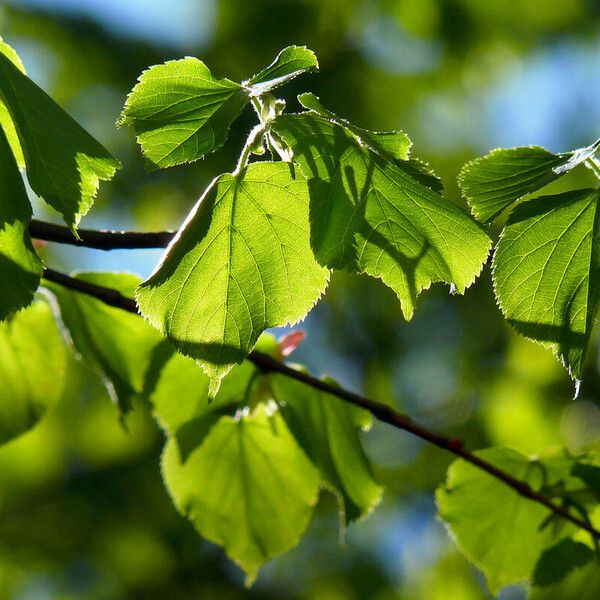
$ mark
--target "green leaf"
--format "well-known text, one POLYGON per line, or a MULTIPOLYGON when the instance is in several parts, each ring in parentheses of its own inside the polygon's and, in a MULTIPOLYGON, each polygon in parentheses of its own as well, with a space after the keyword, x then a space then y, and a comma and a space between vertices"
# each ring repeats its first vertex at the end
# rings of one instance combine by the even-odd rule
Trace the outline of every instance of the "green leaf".
POLYGON ((332 396, 284 376, 275 374, 270 377, 271 385, 275 400, 281 404, 280 411, 297 441, 320 472, 323 484, 339 494, 342 507, 341 514, 342 520, 352 521, 368 514, 380 501, 383 489, 374 481, 370 463, 363 449, 358 431, 362 427, 370 426, 370 417, 367 413, 332 396))
POLYGON ((28 229, 32 214, 31 206, 17 165, 4 132, 0 126, 0 307, 0 321, 16 311, 30 304, 39 283, 42 271, 42 264, 32 245, 28 229))
POLYGON ((496 297, 503 314, 518 332, 552 350, 568 369, 572 377, 579 379, 600 296, 600 252, 597 210, 599 191, 587 189, 568 192, 552 196, 541 197, 518 206, 511 215, 498 243, 493 262, 493 271, 496 297))
POLYGON ((294 78, 306 72, 315 71, 319 68, 318 62, 314 52, 303 46, 290 46, 285 48, 281 51, 270 65, 243 83, 243 85, 249 88, 251 96, 259 96, 272 90, 288 82, 294 78))
POLYGON ((144 72, 128 97, 118 124, 132 126, 151 170, 168 167, 197 160, 221 147, 225 141, 231 124, 250 100, 243 86, 224 78, 215 78, 203 62, 193 57, 186 58, 154 66, 144 72))
POLYGON ((388 159, 393 161, 398 160, 406 161, 409 157, 409 153, 412 143, 410 139, 404 132, 398 131, 376 132, 364 129, 356 126, 326 109, 320 102, 317 96, 311 93, 305 93, 298 96, 298 99, 301 105, 318 115, 344 128, 347 134, 353 134, 358 142, 369 148, 372 151, 383 156, 388 159))
POLYGON ((74 231, 82 216, 86 214, 93 203, 100 180, 110 180, 121 164, 112 157, 106 149, 89 134, 18 68, 4 53, 0 51, 0 96, 8 109, 19 138, 25 161, 28 180, 32 190, 63 215, 65 221, 74 231))
POLYGON ((297 544, 309 521, 319 493, 319 475, 296 442, 279 413, 260 405, 254 413, 221 418, 199 445, 182 461, 177 443, 171 438, 166 446, 162 463, 165 482, 179 510, 190 518, 202 536, 224 548, 230 558, 239 564, 247 573, 246 584, 250 585, 254 581, 261 566, 271 558, 288 550, 297 544))
MULTIPOLYGON (((457 460, 449 467, 446 485, 439 488, 436 495, 440 515, 447 525, 464 554, 485 573, 489 590, 494 594, 503 586, 528 579, 542 551, 570 533, 572 526, 568 525, 559 533, 552 527, 543 527, 550 513, 547 508, 522 496, 502 482, 463 460, 457 460)), ((517 451, 506 448, 489 448, 475 453, 476 455, 536 489, 542 484, 551 485, 568 478, 569 462, 564 459, 542 461, 542 466, 517 451)))
MULTIPOLYGON (((195 362, 179 353, 175 352, 161 368, 156 385, 151 394, 150 399, 154 408, 154 413, 163 429, 171 436, 176 436, 191 430, 197 425, 203 428, 206 417, 219 413, 225 408, 243 401, 257 370, 252 363, 245 361, 240 365, 233 368, 224 380, 214 400, 209 405, 209 379, 195 362)), ((194 441, 198 444, 198 437, 194 441)))
MULTIPOLYGON (((47 285, 57 297, 63 321, 67 327, 77 349, 85 360, 101 374, 111 397, 121 413, 125 413, 130 409, 132 396, 143 392, 146 374, 153 359, 154 352, 163 339, 158 332, 137 316, 107 305, 92 297, 78 292, 74 292, 60 286, 47 283, 47 285)), ((123 295, 131 296, 140 281, 138 277, 127 274, 103 273, 79 273, 74 275, 77 279, 119 290, 123 295)))
POLYGON ((45 301, 37 301, 0 325, 0 442, 3 443, 23 433, 35 425, 56 403, 61 396, 65 375, 67 354, 65 345, 54 319, 52 311, 45 301))
POLYGON ((485 156, 470 162, 463 167, 459 176, 459 184, 476 218, 483 222, 490 222, 513 203, 530 193, 538 190, 585 161, 597 152, 599 141, 590 146, 571 152, 556 154, 538 146, 494 150, 485 156))
MULTIPOLYGON (((0 126, 4 131, 9 143, 16 161, 19 168, 24 168, 25 164, 23 153, 15 127, 9 112, 0 94, 0 126)), ((14 49, 4 42, 0 36, 0 53, 4 54, 23 74, 26 74, 22 61, 14 49)))
POLYGON ((561 580, 573 570, 586 564, 593 556, 593 551, 586 545, 571 539, 564 539, 556 545, 544 551, 536 565, 533 577, 533 586, 544 587, 561 580))
POLYGON ((556 600, 560 599, 595 600, 600 596, 600 560, 586 545, 570 540, 565 540, 555 547, 548 550, 543 554, 536 568, 536 577, 527 597, 530 600, 556 600))
POLYGON ((136 295, 142 314, 185 354, 196 359, 211 379, 210 396, 215 395, 220 381, 234 364, 242 362, 265 329, 294 323, 303 318, 319 298, 327 284, 329 272, 317 263, 310 247, 308 183, 302 178, 292 178, 289 166, 283 163, 260 162, 251 164, 238 175, 224 174, 217 178, 196 205, 167 251, 157 271, 138 288, 136 295))
POLYGON ((312 248, 320 263, 331 268, 344 269, 377 277, 396 292, 406 318, 410 319, 414 310, 418 293, 438 281, 449 282, 460 294, 471 284, 481 269, 489 250, 490 240, 477 223, 463 211, 411 176, 412 170, 400 168, 401 161, 389 161, 363 143, 354 132, 311 111, 297 115, 282 115, 270 125, 276 136, 292 150, 294 160, 309 179, 311 195, 310 208, 312 248))

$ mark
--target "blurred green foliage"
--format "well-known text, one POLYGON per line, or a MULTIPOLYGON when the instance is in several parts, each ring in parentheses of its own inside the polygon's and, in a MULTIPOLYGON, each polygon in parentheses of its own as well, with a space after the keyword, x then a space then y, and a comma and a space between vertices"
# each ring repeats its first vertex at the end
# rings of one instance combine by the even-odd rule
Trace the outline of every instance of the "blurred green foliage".
MULTIPOLYGON (((150 65, 192 54, 206 62, 217 76, 241 81, 269 62, 284 45, 305 44, 318 54, 321 72, 291 83, 283 94, 292 108, 299 109, 294 96, 308 87, 335 112, 370 130, 401 128, 414 139, 418 154, 428 159, 442 177, 449 198, 462 205, 455 178, 463 163, 488 149, 478 130, 488 131, 485 108, 493 90, 503 90, 540 55, 555 56, 553 75, 597 61, 600 4, 594 0, 567 0, 551 3, 541 0, 256 0, 252 2, 216 1, 214 32, 187 51, 108 28, 93 19, 60 10, 60 1, 40 3, 13 2, 0 8, 0 34, 21 53, 30 76, 123 162, 123 170, 100 190, 96 208, 82 224, 155 230, 176 227, 215 175, 232 169, 253 116, 247 107, 223 150, 191 165, 148 174, 130 131, 113 126, 138 75, 150 65), (564 66, 554 51, 576 46, 580 63, 564 66)), ((50 416, 28 434, 0 448, 0 598, 21 599, 217 598, 386 599, 488 598, 482 578, 459 554, 435 517, 432 492, 444 478, 450 457, 377 423, 364 440, 386 491, 380 508, 367 520, 349 527, 344 545, 338 542, 336 499, 322 494, 316 518, 299 547, 269 565, 251 590, 244 590, 242 575, 216 547, 199 539, 191 524, 176 513, 160 479, 159 459, 163 438, 145 406, 138 403, 122 427, 99 377, 71 355, 63 395, 50 416)), ((507 445, 526 453, 561 444, 577 454, 600 444, 600 380, 596 345, 593 341, 585 365, 581 398, 573 403, 570 379, 548 353, 511 332, 496 308, 488 269, 466 296, 450 297, 442 286, 426 292, 410 324, 403 320, 396 296, 377 282, 343 273, 334 275, 326 297, 306 323, 308 339, 293 356, 317 373, 329 372, 345 384, 398 407, 426 425, 465 440, 471 446, 507 445)), ((576 148, 597 138, 597 125, 587 120, 570 129, 568 123, 547 123, 558 144, 568 138, 576 148)), ((119 265, 147 276, 149 261, 132 252, 130 258, 118 257, 119 265)), ((75 253, 46 247, 45 258, 68 269, 75 253)), ((87 269, 111 269, 110 256, 86 252, 87 269)), ((585 185, 587 173, 575 171, 553 186, 585 185)), ((524 111, 540 111, 534 88, 524 111)), ((509 588, 502 598, 524 598, 523 589, 509 588)), ((517 139, 510 117, 498 125, 517 139)), ((581 119, 590 114, 573 105, 570 112, 581 119)), ((196 3, 200 18, 209 3, 196 3)))

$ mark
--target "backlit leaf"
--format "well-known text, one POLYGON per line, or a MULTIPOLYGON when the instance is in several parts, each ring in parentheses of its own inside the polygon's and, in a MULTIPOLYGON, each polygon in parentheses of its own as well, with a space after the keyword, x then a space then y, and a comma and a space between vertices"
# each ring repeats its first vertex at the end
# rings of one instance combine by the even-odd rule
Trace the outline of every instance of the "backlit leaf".
POLYGON ((320 472, 324 485, 338 492, 341 496, 343 512, 342 518, 349 521, 354 520, 369 513, 381 499, 382 489, 374 480, 369 461, 364 452, 359 435, 359 429, 370 424, 369 414, 332 396, 282 375, 273 374, 270 378, 275 399, 281 404, 281 413, 298 442, 320 472))
POLYGON ((494 150, 487 155, 472 161, 463 167, 459 176, 459 184, 476 218, 483 222, 491 222, 505 209, 524 196, 547 185, 589 158, 598 150, 598 142, 590 146, 571 152, 556 154, 538 146, 494 150))
POLYGON ((292 436, 280 414, 260 405, 253 413, 221 418, 199 444, 183 460, 177 443, 173 437, 169 439, 163 455, 163 473, 166 485, 180 511, 189 516, 201 535, 224 548, 230 558, 239 564, 247 573, 246 584, 252 584, 260 567, 271 558, 288 550, 297 544, 309 521, 319 493, 319 475, 292 436))
POLYGON ((281 51, 270 65, 242 84, 250 88, 252 96, 258 96, 268 92, 286 83, 292 79, 303 73, 318 70, 318 62, 314 52, 303 46, 290 46, 281 51))
POLYGON ((579 379, 600 296, 600 250, 597 211, 599 190, 583 189, 552 196, 541 197, 518 206, 511 215, 499 241, 493 262, 496 297, 504 315, 518 332, 552 350, 568 369, 573 378, 579 379))
POLYGON ((74 230, 82 216, 86 214, 93 203, 100 181, 111 179, 120 163, 111 156, 106 149, 89 134, 16 66, 4 53, 0 51, 0 96, 7 108, 17 132, 24 157, 29 184, 33 190, 61 214, 68 225, 74 230))
MULTIPOLYGON (((438 489, 436 497, 440 515, 451 531, 463 553, 485 573, 489 590, 495 595, 503 586, 527 579, 532 573, 542 551, 570 533, 573 529, 569 524, 557 531, 553 526, 543 526, 550 513, 544 506, 521 496, 501 481, 463 460, 459 459, 450 466, 446 484, 438 489)), ((511 449, 498 447, 478 451, 476 455, 520 480, 526 482, 534 488, 539 488, 541 484, 551 485, 560 480, 567 481, 570 465, 568 460, 560 458, 543 461, 543 467, 519 452, 511 449)))
POLYGON ((182 352, 196 359, 211 379, 211 396, 215 394, 220 380, 236 363, 241 363, 265 329, 296 322, 304 317, 326 287, 329 271, 316 262, 310 246, 309 203, 307 182, 300 177, 293 178, 288 164, 263 162, 251 164, 238 175, 224 174, 217 178, 199 201, 166 252, 158 269, 138 288, 136 296, 142 313, 155 326, 165 333, 182 352))
POLYGON ((345 269, 379 278, 396 292, 406 318, 410 319, 414 310, 418 293, 435 282, 448 282, 461 294, 473 282, 481 268, 489 250, 490 240, 477 224, 463 211, 415 179, 411 169, 400 169, 401 161, 390 161, 364 143, 356 133, 313 112, 296 115, 283 115, 275 120, 271 126, 276 136, 292 150, 294 160, 308 178, 311 195, 310 208, 312 248, 320 263, 330 268, 345 269))
POLYGON ((0 444, 5 442, 23 433, 35 425, 49 409, 55 405, 62 393, 67 359, 67 353, 64 341, 55 322, 52 310, 46 302, 39 300, 0 324, 0 444))
MULTIPOLYGON (((47 283, 49 287, 57 297, 63 321, 67 327, 77 349, 84 359, 95 368, 103 377, 111 397, 122 414, 130 409, 132 396, 143 391, 147 371, 151 363, 155 349, 164 340, 158 332, 138 316, 110 306, 88 295, 72 291, 57 285, 47 283)), ((74 277, 88 282, 116 289, 126 296, 131 296, 140 281, 138 277, 127 274, 105 273, 78 273, 74 277)))
POLYGON ((0 322, 12 313, 28 305, 33 299, 33 295, 39 284, 43 266, 32 245, 28 229, 32 214, 31 206, 16 162, 2 128, 0 126, 0 322))
POLYGON ((197 160, 221 147, 226 139, 231 123, 236 119, 250 99, 241 85, 227 79, 215 78, 203 62, 193 57, 186 58, 154 66, 144 72, 128 97, 119 123, 132 126, 151 170, 168 167, 197 160))

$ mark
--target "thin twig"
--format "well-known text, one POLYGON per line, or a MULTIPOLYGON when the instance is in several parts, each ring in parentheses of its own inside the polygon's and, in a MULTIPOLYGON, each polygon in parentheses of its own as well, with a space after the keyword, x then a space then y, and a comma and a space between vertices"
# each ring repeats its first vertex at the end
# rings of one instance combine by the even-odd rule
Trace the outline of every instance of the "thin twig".
POLYGON ((35 220, 31 220, 29 231, 32 238, 59 243, 104 250, 162 248, 166 247, 174 236, 174 232, 169 231, 155 232, 129 232, 123 231, 78 229, 79 240, 68 227, 35 220))
MULTIPOLYGON (((568 509, 558 505, 542 494, 533 490, 529 485, 481 458, 466 449, 460 440, 443 437, 420 426, 409 417, 384 404, 294 369, 269 356, 252 350, 247 359, 265 372, 275 372, 301 382, 313 388, 330 394, 344 401, 368 411, 378 420, 394 427, 408 432, 459 457, 504 483, 522 496, 543 505, 557 515, 585 530, 596 540, 600 540, 600 532, 588 522, 570 513, 568 509)), ((45 269, 43 278, 75 291, 89 295, 109 305, 139 315, 135 301, 131 298, 125 297, 116 290, 84 281, 50 269, 45 269)))

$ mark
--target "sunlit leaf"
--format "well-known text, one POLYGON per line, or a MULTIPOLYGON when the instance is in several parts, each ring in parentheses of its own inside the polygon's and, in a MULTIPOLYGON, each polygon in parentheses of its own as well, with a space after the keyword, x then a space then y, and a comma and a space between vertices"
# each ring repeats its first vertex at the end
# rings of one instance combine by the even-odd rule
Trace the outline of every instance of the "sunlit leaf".
POLYGON ((253 582, 261 566, 271 558, 288 550, 297 544, 310 519, 319 492, 319 475, 296 442, 279 413, 271 411, 261 405, 252 413, 233 418, 225 416, 218 421, 198 446, 182 458, 177 442, 173 438, 169 439, 163 457, 163 473, 166 484, 179 510, 190 518, 202 536, 223 547, 230 558, 239 564, 247 573, 246 584, 253 582))
POLYGON ((4 443, 33 427, 49 409, 55 405, 61 394, 63 386, 67 359, 65 343, 56 325, 52 311, 45 301, 37 301, 0 325, 0 442, 4 443))
POLYGON ((132 126, 151 170, 194 161, 221 147, 226 139, 231 123, 236 119, 250 99, 241 85, 227 79, 215 78, 203 62, 193 57, 186 58, 154 66, 144 72, 128 97, 119 123, 132 126))
POLYGON ((250 89, 252 96, 258 96, 268 92, 286 83, 292 79, 303 73, 318 70, 318 62, 314 52, 303 46, 290 46, 282 50, 271 64, 243 83, 250 89))
POLYGON ((309 203, 307 182, 300 177, 292 178, 289 166, 283 163, 260 162, 250 165, 238 175, 224 174, 217 178, 201 198, 167 251, 158 269, 138 289, 136 296, 142 313, 155 326, 165 333, 182 352, 196 359, 211 379, 211 396, 215 394, 221 378, 237 363, 241 363, 265 329, 296 322, 304 317, 326 287, 329 271, 316 262, 310 246, 309 203))
POLYGON ((533 583, 527 596, 528 600, 556 600, 560 599, 595 600, 600 596, 600 560, 591 549, 583 544, 569 540, 563 540, 560 544, 546 551, 542 556, 537 566, 533 583))
MULTIPOLYGON (((18 135, 11 117, 1 95, 0 96, 0 126, 4 131, 9 143, 16 161, 19 168, 24 168, 25 164, 23 154, 18 135)), ((26 74, 25 69, 21 60, 15 50, 6 43, 0 38, 0 53, 4 54, 23 74, 26 74)))
POLYGON ((364 452, 359 435, 359 429, 370 424, 369 414, 332 396, 282 375, 272 375, 270 379, 275 399, 281 404, 281 413, 300 445, 321 473, 323 484, 341 495, 344 520, 351 521, 368 514, 381 499, 382 489, 374 480, 369 461, 364 452))
POLYGON ((30 304, 41 277, 42 265, 32 245, 28 229, 32 213, 31 206, 18 168, 4 132, 0 126, 0 322, 12 313, 30 304))
POLYGON ((598 142, 590 146, 573 152, 555 154, 541 147, 522 147, 507 149, 497 149, 485 156, 474 160, 463 167, 459 176, 459 184, 476 218, 483 222, 491 222, 506 208, 529 193, 537 191, 588 159, 598 150, 598 142))
POLYGON ((321 264, 331 268, 344 269, 377 277, 396 292, 406 318, 412 318, 418 293, 435 282, 447 282, 461 294, 474 280, 481 268, 489 250, 490 240, 477 224, 464 212, 412 176, 412 169, 399 168, 400 161, 387 160, 364 144, 354 131, 312 112, 295 115, 282 115, 272 125, 272 130, 292 151, 294 160, 308 178, 311 193, 310 210, 312 248, 321 264))
MULTIPOLYGON (((95 368, 104 378, 107 388, 120 412, 125 413, 130 409, 132 396, 143 391, 147 371, 152 361, 155 349, 163 340, 159 333, 138 316, 110 306, 88 295, 72 291, 57 285, 47 284, 57 297, 63 321, 67 327, 77 349, 84 359, 95 368)), ((140 282, 138 277, 126 274, 106 273, 78 273, 74 277, 94 284, 116 289, 126 296, 132 296, 135 288, 140 282)))
POLYGON ((538 198, 518 206, 511 215, 499 241, 493 263, 496 297, 504 315, 518 332, 550 348, 569 370, 573 378, 579 379, 600 296, 600 252, 597 210, 599 195, 598 190, 586 189, 538 198))
MULTIPOLYGON (((570 533, 573 527, 566 525, 558 530, 550 525, 544 527, 550 514, 547 508, 520 495, 501 481, 463 460, 457 460, 450 466, 446 484, 438 489, 436 496, 440 515, 451 531, 463 553, 485 573, 489 589, 494 595, 503 586, 527 579, 532 573, 542 551, 570 533)), ((506 448, 490 448, 475 453, 480 457, 520 480, 529 483, 534 489, 544 485, 551 485, 568 477, 569 460, 543 460, 543 467, 517 451, 506 448)))
POLYGON ((24 157, 28 180, 32 190, 63 215, 64 220, 74 230, 81 217, 86 214, 93 203, 100 181, 111 179, 120 163, 111 156, 107 150, 88 133, 20 70, 4 53, 0 51, 0 96, 8 109, 19 138, 24 157))

